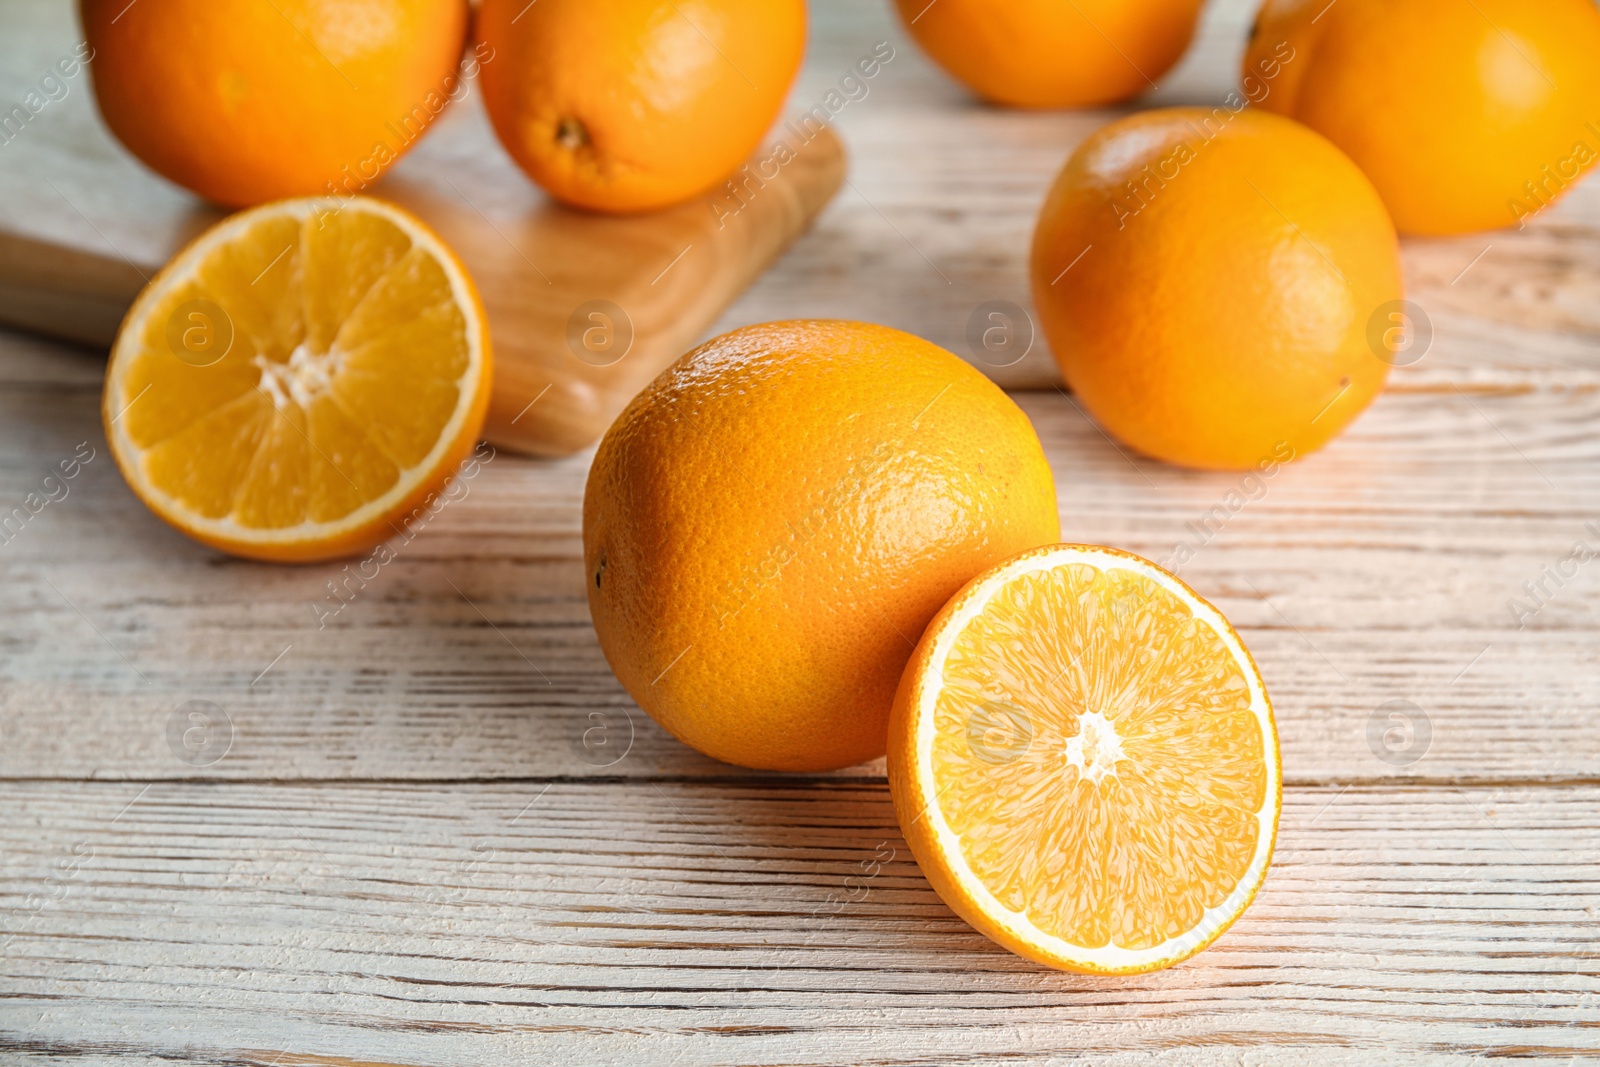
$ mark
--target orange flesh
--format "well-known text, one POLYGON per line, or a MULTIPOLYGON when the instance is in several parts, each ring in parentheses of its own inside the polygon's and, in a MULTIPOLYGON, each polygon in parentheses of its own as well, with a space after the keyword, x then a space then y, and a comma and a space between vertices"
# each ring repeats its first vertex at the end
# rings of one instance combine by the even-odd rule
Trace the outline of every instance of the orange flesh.
MULTIPOLYGON (((138 336, 140 350, 128 364, 120 391, 129 401, 122 417, 145 481, 194 514, 260 530, 338 521, 392 489, 405 471, 422 464, 455 414, 471 357, 467 323, 441 264, 392 221, 373 212, 325 211, 303 219, 272 216, 212 251, 190 278, 171 287, 144 315, 138 336), (169 322, 181 305, 198 298, 222 308, 233 329, 232 347, 217 362, 176 358, 169 344, 169 322)), ((201 329, 216 329, 218 324, 194 319, 201 329)))
POLYGON ((1140 574, 1077 563, 1020 575, 1003 586, 953 640, 935 707, 932 758, 939 806, 972 871, 998 900, 1048 934, 1082 947, 1152 948, 1197 926, 1205 910, 1223 903, 1252 865, 1269 788, 1263 735, 1245 673, 1218 633, 1173 593, 1140 574))

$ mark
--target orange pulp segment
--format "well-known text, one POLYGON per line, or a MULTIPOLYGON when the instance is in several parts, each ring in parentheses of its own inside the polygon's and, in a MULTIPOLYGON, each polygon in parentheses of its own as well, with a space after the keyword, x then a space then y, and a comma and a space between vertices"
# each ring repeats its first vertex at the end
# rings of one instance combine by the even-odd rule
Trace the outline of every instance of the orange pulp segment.
POLYGON ((1174 576, 1139 557, 1105 548, 1060 544, 1023 553, 973 581, 937 615, 908 665, 891 720, 889 770, 897 812, 912 852, 945 902, 988 936, 1025 957, 1060 968, 1091 973, 1133 973, 1168 966, 1201 951, 1242 913, 1266 877, 1281 802, 1281 771, 1270 701, 1253 660, 1225 618, 1174 576))
POLYGON ((487 409, 491 366, 487 326, 475 286, 453 253, 419 220, 386 202, 357 198, 292 200, 269 204, 226 218, 185 249, 146 287, 128 314, 113 349, 103 401, 108 440, 129 484, 150 508, 185 533, 228 552, 268 559, 317 559, 357 553, 398 532, 404 516, 441 485, 477 438, 487 409))

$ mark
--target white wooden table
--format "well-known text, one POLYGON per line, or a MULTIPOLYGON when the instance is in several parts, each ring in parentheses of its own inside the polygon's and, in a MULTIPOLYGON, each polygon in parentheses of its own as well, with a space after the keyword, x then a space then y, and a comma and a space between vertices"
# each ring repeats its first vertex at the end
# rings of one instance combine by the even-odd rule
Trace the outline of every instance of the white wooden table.
MULTIPOLYGON (((1065 536, 1164 558, 1185 541, 1197 549, 1182 575, 1240 625, 1276 700, 1287 785, 1279 854, 1258 902, 1215 947, 1174 971, 1099 980, 1044 971, 1004 952, 955 919, 925 884, 896 830, 880 763, 819 777, 758 774, 716 764, 675 743, 638 711, 609 674, 586 616, 578 513, 588 455, 547 463, 503 455, 321 630, 315 612, 339 566, 275 567, 223 558, 172 533, 135 502, 106 455, 97 407, 104 355, 16 334, 0 334, 0 517, 35 493, 57 496, 0 542, 0 1062, 303 1064, 872 1064, 1030 1062, 1114 1064, 1475 1064, 1489 1058, 1600 1063, 1600 562, 1561 567, 1578 539, 1599 548, 1600 396, 1600 181, 1523 230, 1406 245, 1410 294, 1432 317, 1433 347, 1332 447, 1284 470, 1201 541, 1195 530, 1239 479, 1176 470, 1122 453, 1062 393, 1042 344, 1015 366, 993 369, 1036 422, 1057 474, 1065 536), (1547 604, 1520 621, 1508 604, 1543 579, 1547 604), (44 478, 82 446, 95 454, 65 483, 44 478)), ((836 123, 854 152, 852 180, 818 226, 726 316, 719 329, 783 316, 852 316, 908 328, 966 355, 966 318, 984 300, 1026 301, 1024 253, 1037 201, 1070 147, 1107 115, 1001 113, 976 105, 926 63, 873 0, 825 0, 793 110, 808 106, 882 38, 898 55, 836 123)), ((1227 92, 1250 12, 1232 1, 1211 9, 1197 48, 1151 100, 1212 102, 1227 92)), ((87 121, 82 91, 39 120, 87 121)), ((6 99, 33 76, 5 71, 6 99)))

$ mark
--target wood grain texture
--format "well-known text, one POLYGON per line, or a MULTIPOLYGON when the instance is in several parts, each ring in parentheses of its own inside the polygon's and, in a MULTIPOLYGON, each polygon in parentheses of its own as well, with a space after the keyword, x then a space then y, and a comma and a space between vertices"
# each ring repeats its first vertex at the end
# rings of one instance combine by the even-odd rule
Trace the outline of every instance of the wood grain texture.
MULTIPOLYGON (((407 778, 736 773, 684 749, 642 715, 610 675, 589 624, 578 534, 587 456, 545 463, 500 455, 370 582, 348 564, 285 568, 223 558, 174 534, 137 503, 104 457, 89 463, 62 502, 50 505, 0 548, 10 618, 0 668, 0 773, 143 778, 190 776, 407 778), (238 734, 226 759, 197 768, 174 758, 164 737, 166 719, 191 698, 223 705, 238 734), (64 721, 82 716, 95 728, 63 730, 64 721)), ((1065 538, 1124 547, 1163 562, 1193 551, 1178 571, 1238 625, 1259 661, 1277 709, 1289 782, 1387 777, 1560 779, 1600 775, 1600 562, 1552 585, 1545 575, 1582 539, 1599 548, 1600 494, 1600 394, 1544 390, 1512 396, 1390 393, 1329 449, 1257 482, 1180 470, 1124 454, 1062 393, 1019 393, 1056 471, 1065 538), (1432 737, 1414 762, 1387 763, 1372 752, 1367 725, 1389 700, 1412 700, 1429 719, 1432 737), (1546 582, 1548 606, 1526 619, 1511 609, 1527 582, 1546 582)), ((89 359, 36 362, 61 376, 60 386, 14 384, 0 392, 0 501, 21 502, 53 462, 87 440, 101 450, 97 391, 86 386, 89 359)))
MULTIPOLYGON (((0 539, 0 1063, 273 1065, 732 1064, 1463 1065, 1505 1060, 1600 1064, 1600 561, 1550 576, 1600 518, 1600 185, 1592 180, 1526 230, 1406 246, 1409 285, 1435 325, 1434 346, 1334 445, 1260 483, 1172 469, 1123 453, 1059 390, 1042 346, 1011 367, 992 367, 965 346, 966 319, 983 300, 1026 302, 1025 247, 1039 197, 1069 148, 1112 113, 1017 115, 976 106, 918 55, 879 2, 813 2, 813 44, 790 111, 809 108, 879 39, 896 45, 895 60, 833 123, 852 151, 852 179, 808 234, 712 328, 807 314, 878 319, 938 340, 1016 388, 1055 468, 1066 535, 1166 559, 1189 544, 1181 574, 1240 625, 1276 701, 1288 784, 1279 854, 1258 903, 1216 946, 1176 970, 1135 979, 1093 980, 1042 971, 997 949, 954 918, 927 889, 897 834, 879 765, 813 778, 750 774, 703 759, 659 732, 615 684, 587 622, 577 537, 587 454, 545 462, 502 454, 319 630, 336 567, 281 568, 222 558, 171 532, 136 503, 110 465, 98 429, 100 354, 0 333, 0 524, 80 442, 99 450, 61 498, 0 539), (1398 752, 1380 744, 1391 700, 1413 701, 1430 737, 1398 752), (168 730, 189 700, 213 701, 225 715, 197 735, 168 730), (1520 620, 1508 603, 1543 581, 1545 607, 1520 620)), ((1194 51, 1147 102, 1214 102, 1228 90, 1251 3, 1213 3, 1194 51)), ((19 201, 55 194, 32 180, 19 201)), ((28 76, 0 68, 6 93, 28 76)))
MULTIPOLYGON (((471 80, 462 80, 462 93, 412 151, 381 182, 352 190, 383 197, 412 211, 437 230, 466 265, 480 290, 495 343, 494 391, 484 435, 501 447, 541 455, 566 455, 594 442, 636 392, 683 351, 806 228, 839 188, 847 165, 839 138, 828 128, 780 129, 754 153, 734 192, 719 189, 681 205, 645 215, 611 217, 566 209, 545 197, 500 149, 471 80)), ((225 214, 134 164, 97 119, 85 70, 26 124, 0 133, 0 321, 98 345, 109 345, 133 296, 179 247, 225 214), (118 181, 105 174, 107 159, 118 160, 118 181)), ((0 65, 14 76, 48 68, 55 56, 71 52, 79 29, 67 3, 13 0, 0 46, 0 65)))
POLYGON ((909 860, 884 785, 763 780, 725 783, 634 782, 605 789, 565 782, 433 787, 47 783, 0 785, 0 798, 29 812, 1 829, 6 986, 0 1033, 11 1047, 115 1061, 120 1048, 174 1060, 269 1065, 278 1056, 353 1056, 364 1062, 473 1066, 487 1063, 924 1064, 989 1063, 1016 1056, 1056 1063, 1461 1064, 1502 1057, 1566 1060, 1600 1053, 1600 938, 1592 880, 1600 860, 1600 791, 1594 787, 1461 789, 1327 788, 1289 791, 1278 858, 1256 906, 1210 951, 1173 971, 1134 978, 1089 978, 1039 970, 978 936, 940 903, 909 860))

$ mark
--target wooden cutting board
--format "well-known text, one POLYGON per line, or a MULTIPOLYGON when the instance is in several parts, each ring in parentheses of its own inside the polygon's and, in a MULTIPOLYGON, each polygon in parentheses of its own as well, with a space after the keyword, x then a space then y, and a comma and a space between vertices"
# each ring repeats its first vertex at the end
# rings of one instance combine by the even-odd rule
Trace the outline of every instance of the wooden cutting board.
MULTIPOLYGON (((485 436, 499 447, 541 455, 569 454, 595 441, 633 395, 704 333, 720 314, 815 218, 844 180, 845 154, 837 138, 825 128, 804 142, 783 125, 752 159, 752 173, 780 139, 797 153, 791 161, 741 182, 737 198, 726 191, 647 216, 607 217, 571 211, 551 202, 515 167, 494 138, 475 88, 445 111, 424 139, 370 192, 416 211, 454 247, 480 285, 496 351, 494 390, 485 436)), ((0 42, 0 113, 32 100, 28 118, 0 127, 0 322, 108 347, 123 313, 146 280, 184 243, 224 214, 143 168, 118 145, 98 119, 86 69, 67 79, 51 74, 57 58, 70 55, 79 40, 73 5, 53 0, 9 0, 0 42)))

